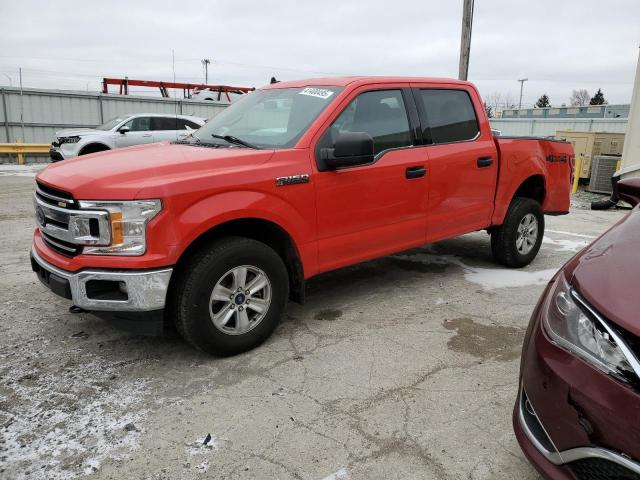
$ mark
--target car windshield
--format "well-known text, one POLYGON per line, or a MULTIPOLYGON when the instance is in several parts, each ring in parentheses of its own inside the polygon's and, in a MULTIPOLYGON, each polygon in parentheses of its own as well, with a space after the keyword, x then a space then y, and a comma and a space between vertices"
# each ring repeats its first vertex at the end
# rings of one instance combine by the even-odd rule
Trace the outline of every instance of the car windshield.
POLYGON ((280 149, 293 147, 306 130, 318 116, 336 97, 342 87, 312 87, 289 88, 258 90, 244 96, 228 107, 195 132, 194 137, 199 141, 205 143, 217 143, 221 141, 231 144, 250 146, 256 148, 280 149))
POLYGON ((124 120, 125 119, 121 117, 117 117, 111 119, 104 123, 96 127, 97 130, 102 130, 106 131, 110 130, 124 120))

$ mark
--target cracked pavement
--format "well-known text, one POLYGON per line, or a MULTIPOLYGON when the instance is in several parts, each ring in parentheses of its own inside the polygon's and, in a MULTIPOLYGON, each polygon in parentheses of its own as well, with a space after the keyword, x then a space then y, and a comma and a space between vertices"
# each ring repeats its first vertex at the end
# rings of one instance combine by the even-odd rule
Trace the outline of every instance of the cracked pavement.
POLYGON ((591 212, 576 204, 568 217, 547 217, 547 238, 535 262, 514 276, 491 260, 488 235, 481 232, 322 275, 309 282, 306 306, 289 303, 283 323, 263 346, 237 357, 216 359, 191 349, 176 336, 150 339, 119 331, 90 314, 68 314, 69 303, 47 291, 30 271, 28 255, 33 224, 31 208, 32 177, 0 176, 0 399, 0 478, 197 479, 397 479, 539 479, 520 451, 511 428, 511 412, 517 389, 520 347, 530 314, 548 276, 587 242, 624 215, 624 211, 591 212))

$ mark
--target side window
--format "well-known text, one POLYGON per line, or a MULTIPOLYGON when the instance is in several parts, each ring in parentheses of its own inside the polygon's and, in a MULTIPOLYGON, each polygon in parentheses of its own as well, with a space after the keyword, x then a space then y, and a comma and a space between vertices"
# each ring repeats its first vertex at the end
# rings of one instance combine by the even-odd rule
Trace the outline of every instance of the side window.
POLYGON ((198 124, 192 121, 184 119, 180 120, 179 118, 178 129, 179 130, 185 129, 188 127, 195 130, 196 130, 202 127, 198 124), (181 120, 184 123, 180 123, 181 120))
POLYGON ((470 96, 463 90, 431 89, 421 89, 420 96, 427 119, 427 123, 430 128, 432 142, 436 144, 462 141, 474 139, 479 134, 479 126, 470 96))
POLYGON ((374 139, 374 154, 393 148, 408 146, 412 144, 408 119, 402 94, 400 90, 368 91, 359 95, 348 105, 330 127, 330 135, 333 144, 341 133, 348 132, 366 132, 374 139))
POLYGON ((177 130, 177 121, 176 117, 153 117, 151 122, 152 130, 156 131, 177 130))
POLYGON ((151 130, 150 125, 150 117, 137 117, 128 121, 124 126, 128 126, 131 132, 142 131, 147 131, 151 130))

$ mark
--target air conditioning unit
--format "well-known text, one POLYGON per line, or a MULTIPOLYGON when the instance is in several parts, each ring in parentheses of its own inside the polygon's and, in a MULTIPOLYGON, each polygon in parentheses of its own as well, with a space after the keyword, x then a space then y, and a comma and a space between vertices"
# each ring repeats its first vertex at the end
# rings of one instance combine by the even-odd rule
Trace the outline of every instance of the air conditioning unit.
POLYGON ((591 174, 588 191, 597 193, 608 194, 612 194, 612 188, 611 179, 617 168, 617 165, 621 157, 612 155, 598 155, 593 158, 592 163, 591 174))

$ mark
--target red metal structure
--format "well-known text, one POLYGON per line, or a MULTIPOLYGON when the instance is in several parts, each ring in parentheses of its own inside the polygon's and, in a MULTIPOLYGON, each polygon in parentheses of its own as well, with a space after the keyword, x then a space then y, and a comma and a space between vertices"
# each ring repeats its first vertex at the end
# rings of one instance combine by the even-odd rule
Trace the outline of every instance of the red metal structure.
POLYGON ((109 93, 108 89, 108 85, 119 85, 119 94, 129 95, 129 86, 138 86, 159 88, 162 97, 168 98, 170 96, 168 90, 171 88, 182 89, 184 98, 189 98, 192 90, 198 89, 199 90, 207 89, 218 93, 218 100, 224 93, 230 103, 231 99, 229 93, 245 94, 256 89, 252 87, 239 87, 220 85, 194 84, 190 83, 170 82, 142 80, 130 79, 126 77, 121 79, 117 78, 103 78, 103 86, 102 93, 109 93))

